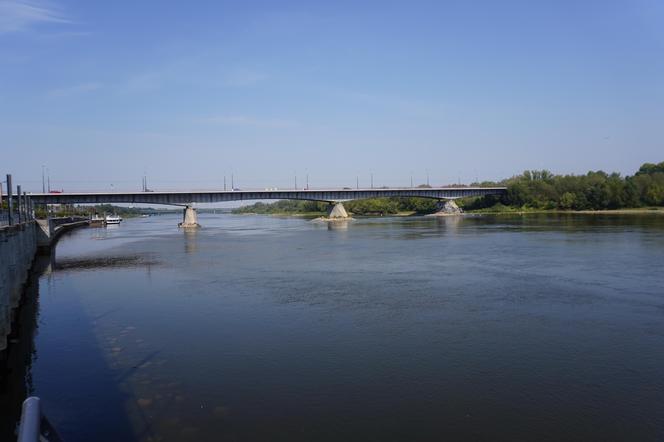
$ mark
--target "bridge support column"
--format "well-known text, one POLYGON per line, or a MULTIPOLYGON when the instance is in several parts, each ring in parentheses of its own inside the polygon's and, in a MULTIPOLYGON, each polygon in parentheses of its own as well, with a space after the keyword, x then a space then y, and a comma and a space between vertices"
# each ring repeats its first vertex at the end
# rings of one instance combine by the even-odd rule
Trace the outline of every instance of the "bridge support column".
POLYGON ((461 215, 464 211, 452 200, 442 200, 437 203, 437 211, 430 216, 450 216, 461 215))
POLYGON ((196 209, 191 206, 192 205, 187 205, 183 211, 183 222, 179 223, 177 227, 184 228, 196 228, 200 227, 197 221, 197 216, 196 209))
POLYGON ((327 213, 329 219, 348 219, 349 216, 341 202, 336 202, 330 204, 328 208, 327 213))

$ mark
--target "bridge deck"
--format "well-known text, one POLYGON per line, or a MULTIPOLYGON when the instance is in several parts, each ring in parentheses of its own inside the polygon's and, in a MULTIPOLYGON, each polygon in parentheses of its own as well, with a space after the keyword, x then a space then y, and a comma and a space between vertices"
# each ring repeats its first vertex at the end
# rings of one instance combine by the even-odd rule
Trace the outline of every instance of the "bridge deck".
POLYGON ((34 193, 29 195, 34 204, 90 204, 113 203, 133 203, 176 205, 192 203, 209 203, 250 200, 286 199, 319 201, 328 202, 387 197, 416 197, 437 199, 444 200, 475 196, 496 195, 502 194, 506 191, 506 187, 442 187, 438 188, 402 188, 358 189, 324 189, 258 190, 208 191, 109 192, 79 193, 34 193))

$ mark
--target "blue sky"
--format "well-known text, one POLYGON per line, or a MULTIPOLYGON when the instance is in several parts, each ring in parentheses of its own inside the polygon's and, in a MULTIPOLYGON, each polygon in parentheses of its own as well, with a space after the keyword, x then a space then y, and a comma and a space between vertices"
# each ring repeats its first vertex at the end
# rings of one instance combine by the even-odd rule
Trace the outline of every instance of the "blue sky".
POLYGON ((12 172, 16 181, 33 190, 41 189, 41 165, 48 167, 54 187, 75 190, 139 189, 144 171, 155 189, 220 187, 224 176, 235 175, 237 187, 292 187, 295 173, 302 184, 307 173, 312 187, 354 185, 357 175, 365 186, 373 172, 376 185, 409 185, 411 173, 422 183, 428 170, 432 184, 498 179, 532 168, 546 168, 559 173, 582 173, 592 168, 631 174, 641 163, 664 161, 664 2, 656 0, 598 1, 273 2, 67 1, 0 0, 0 173, 12 172))

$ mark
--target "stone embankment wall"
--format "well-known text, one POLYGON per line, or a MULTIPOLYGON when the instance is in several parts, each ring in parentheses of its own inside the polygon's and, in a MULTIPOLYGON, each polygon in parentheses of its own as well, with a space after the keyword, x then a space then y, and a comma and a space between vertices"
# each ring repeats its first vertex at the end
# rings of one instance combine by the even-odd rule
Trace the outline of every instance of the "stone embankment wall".
POLYGON ((0 227, 0 351, 6 350, 7 342, 7 335, 10 334, 14 310, 19 304, 24 284, 27 280, 37 249, 37 228, 35 220, 15 225, 0 227))

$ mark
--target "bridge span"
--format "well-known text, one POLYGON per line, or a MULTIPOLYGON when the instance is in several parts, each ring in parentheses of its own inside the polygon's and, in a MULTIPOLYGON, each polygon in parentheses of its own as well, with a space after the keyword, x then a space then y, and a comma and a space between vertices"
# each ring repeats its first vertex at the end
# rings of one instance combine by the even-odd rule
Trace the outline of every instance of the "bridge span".
POLYGON ((417 188, 329 189, 252 190, 214 191, 165 191, 121 192, 33 193, 29 195, 34 204, 92 204, 115 203, 181 205, 189 205, 193 203, 212 203, 251 200, 285 199, 300 200, 307 200, 334 203, 344 201, 373 198, 396 197, 416 197, 449 200, 472 196, 499 195, 506 191, 506 187, 440 187, 436 188, 417 188))
POLYGON ((498 195, 506 192, 506 187, 460 187, 393 188, 294 189, 275 190, 271 189, 253 190, 175 191, 111 192, 33 193, 29 195, 33 204, 92 204, 115 203, 181 205, 186 207, 182 227, 197 225, 195 210, 191 207, 193 203, 213 203, 252 200, 281 200, 285 199, 318 201, 331 203, 328 215, 332 218, 344 218, 348 216, 342 204, 343 201, 374 198, 397 197, 414 197, 435 199, 443 201, 475 196, 498 195))

